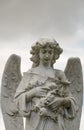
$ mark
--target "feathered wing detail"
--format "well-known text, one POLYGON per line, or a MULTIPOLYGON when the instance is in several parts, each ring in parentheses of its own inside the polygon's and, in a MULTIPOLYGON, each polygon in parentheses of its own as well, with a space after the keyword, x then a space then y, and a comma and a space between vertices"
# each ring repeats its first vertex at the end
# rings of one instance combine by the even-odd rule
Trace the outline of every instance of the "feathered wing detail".
POLYGON ((83 79, 82 70, 81 63, 79 58, 70 58, 67 63, 65 70, 65 74, 68 79, 69 79, 71 83, 69 87, 69 89, 71 92, 73 96, 77 102, 78 109, 75 117, 73 120, 65 120, 65 122, 66 130, 79 130, 81 117, 82 108, 83 96, 83 79))
POLYGON ((1 94, 1 106, 3 117, 3 118, 5 125, 6 130, 23 130, 23 118, 19 115, 18 110, 14 102, 14 95, 17 88, 20 82, 22 77, 21 75, 20 68, 20 64, 21 60, 20 57, 14 54, 10 56, 7 62, 4 70, 2 79, 1 94))

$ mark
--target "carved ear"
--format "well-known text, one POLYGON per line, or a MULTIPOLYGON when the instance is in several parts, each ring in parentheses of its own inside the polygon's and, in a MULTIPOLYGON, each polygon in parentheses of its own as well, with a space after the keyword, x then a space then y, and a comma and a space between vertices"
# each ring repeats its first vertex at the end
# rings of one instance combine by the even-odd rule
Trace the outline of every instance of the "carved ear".
POLYGON ((59 57, 59 55, 57 53, 55 56, 55 59, 58 59, 59 57))
POLYGON ((55 61, 61 56, 57 54, 55 56, 54 54, 53 63, 57 62, 55 61))

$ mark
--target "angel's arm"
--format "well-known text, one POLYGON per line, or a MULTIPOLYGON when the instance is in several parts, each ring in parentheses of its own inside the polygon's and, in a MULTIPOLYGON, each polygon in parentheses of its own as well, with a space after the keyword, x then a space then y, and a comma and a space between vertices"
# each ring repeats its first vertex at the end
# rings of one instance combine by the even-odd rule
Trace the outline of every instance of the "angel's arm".
MULTIPOLYGON (((53 101, 49 103, 48 101, 47 105, 51 110, 52 111, 56 111, 61 110, 63 109, 63 113, 65 114, 63 114, 65 118, 70 119, 74 118, 76 114, 77 110, 77 104, 73 96, 71 96, 67 97, 63 98, 65 97, 55 97, 53 101), (62 109, 60 109, 60 108, 61 108, 62 109)), ((62 111, 58 111, 60 112, 62 111)))

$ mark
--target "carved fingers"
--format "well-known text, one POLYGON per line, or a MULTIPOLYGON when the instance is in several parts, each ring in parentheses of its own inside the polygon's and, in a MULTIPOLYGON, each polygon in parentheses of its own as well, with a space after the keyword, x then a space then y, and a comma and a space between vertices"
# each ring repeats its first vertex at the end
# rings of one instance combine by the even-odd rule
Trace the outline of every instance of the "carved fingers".
POLYGON ((48 103, 48 107, 53 111, 56 111, 59 107, 63 106, 63 98, 59 98, 58 97, 54 98, 54 100, 52 102, 48 103))
POLYGON ((41 87, 37 87, 36 89, 35 87, 35 92, 34 96, 37 97, 45 97, 47 93, 48 89, 48 88, 41 87))

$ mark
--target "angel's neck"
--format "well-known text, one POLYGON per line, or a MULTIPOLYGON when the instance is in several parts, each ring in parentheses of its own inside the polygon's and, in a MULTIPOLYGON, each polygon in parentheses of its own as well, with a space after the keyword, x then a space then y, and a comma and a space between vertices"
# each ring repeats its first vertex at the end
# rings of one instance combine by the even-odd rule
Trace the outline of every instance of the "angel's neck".
POLYGON ((43 76, 46 77, 50 77, 55 78, 55 74, 54 69, 50 66, 46 66, 46 67, 40 64, 39 66, 33 69, 34 74, 35 73, 39 73, 38 74, 43 76))
POLYGON ((43 69, 44 70, 52 70, 53 69, 50 64, 44 64, 40 63, 38 67, 39 68, 43 69))

